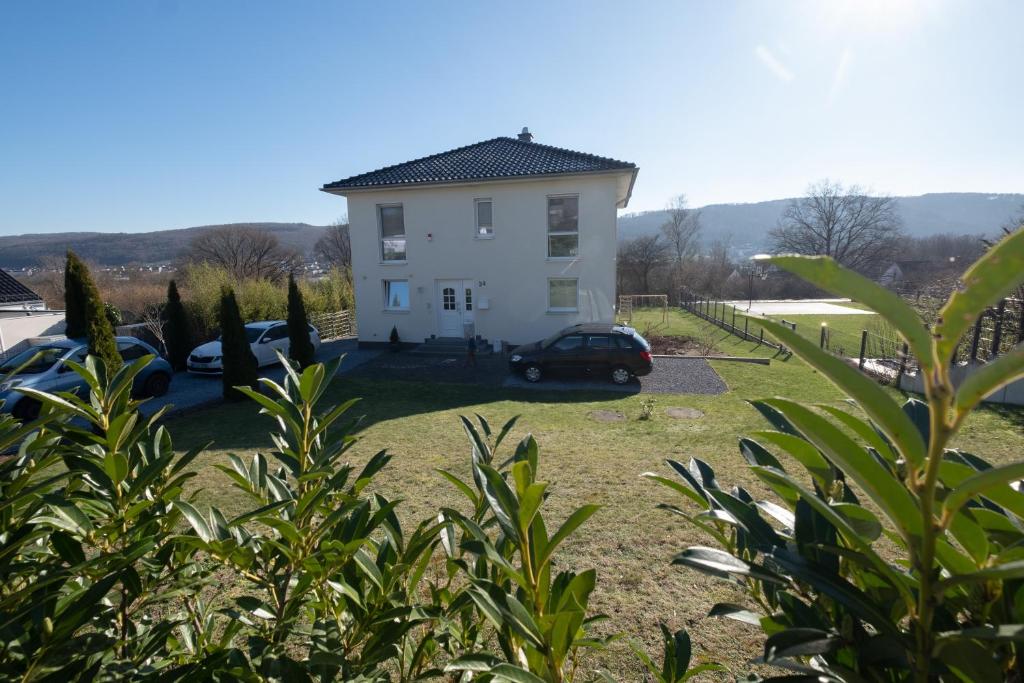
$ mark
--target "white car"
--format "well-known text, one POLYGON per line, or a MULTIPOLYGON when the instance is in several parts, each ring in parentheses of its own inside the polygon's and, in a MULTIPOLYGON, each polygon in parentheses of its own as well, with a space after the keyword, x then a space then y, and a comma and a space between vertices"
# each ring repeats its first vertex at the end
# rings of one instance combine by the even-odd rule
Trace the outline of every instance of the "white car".
MULTIPOLYGON (((246 335, 253 353, 260 367, 278 362, 276 351, 288 356, 290 343, 286 321, 275 320, 253 322, 245 325, 246 335)), ((204 374, 221 374, 223 370, 222 350, 221 339, 199 345, 191 353, 187 362, 189 372, 204 374)), ((320 345, 319 332, 310 324, 310 338, 316 351, 320 345)))

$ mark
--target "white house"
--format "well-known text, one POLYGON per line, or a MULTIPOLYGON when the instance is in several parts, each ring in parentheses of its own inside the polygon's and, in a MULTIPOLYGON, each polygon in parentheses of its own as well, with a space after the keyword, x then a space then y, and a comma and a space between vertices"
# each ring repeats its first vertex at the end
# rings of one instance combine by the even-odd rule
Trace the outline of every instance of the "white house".
POLYGON ((627 206, 638 171, 635 164, 536 143, 526 128, 516 138, 500 137, 323 185, 322 191, 347 197, 359 341, 362 346, 385 344, 394 325, 403 342, 474 336, 494 342, 524 343, 545 337, 563 327, 582 322, 612 322, 614 316, 617 209, 627 206))
POLYGON ((0 358, 7 357, 28 347, 34 338, 47 336, 62 335, 64 328, 64 311, 47 310, 42 298, 5 271, 0 268, 0 358))

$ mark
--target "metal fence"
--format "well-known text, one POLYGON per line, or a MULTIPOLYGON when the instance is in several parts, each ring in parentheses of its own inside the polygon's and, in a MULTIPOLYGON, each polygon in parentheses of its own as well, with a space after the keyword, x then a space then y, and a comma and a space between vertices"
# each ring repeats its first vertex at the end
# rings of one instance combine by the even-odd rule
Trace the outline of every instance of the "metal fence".
POLYGON ((309 321, 319 332, 321 340, 330 340, 353 336, 357 334, 356 320, 353 310, 342 310, 334 312, 314 313, 308 316, 309 321))
POLYGON ((753 341, 785 353, 787 349, 782 345, 771 341, 765 338, 764 328, 758 324, 750 325, 751 319, 745 315, 737 316, 737 310, 734 306, 723 301, 700 296, 691 290, 684 288, 680 291, 680 308, 721 328, 747 341, 753 341))

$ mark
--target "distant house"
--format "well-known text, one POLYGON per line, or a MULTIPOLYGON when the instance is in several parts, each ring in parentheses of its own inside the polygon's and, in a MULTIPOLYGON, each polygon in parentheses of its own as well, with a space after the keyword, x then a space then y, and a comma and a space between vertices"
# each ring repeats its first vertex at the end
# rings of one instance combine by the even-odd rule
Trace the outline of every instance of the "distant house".
POLYGON ((64 312, 48 310, 41 297, 5 271, 0 268, 0 357, 6 357, 29 346, 32 339, 37 337, 62 335, 64 328, 64 312))
POLYGON ((568 325, 585 322, 610 322, 614 318, 617 209, 627 207, 638 171, 635 164, 532 142, 534 137, 524 128, 517 138, 500 137, 326 184, 322 191, 347 197, 359 340, 364 347, 385 344, 394 325, 403 341, 421 342, 431 338, 464 338, 469 336, 519 343, 540 339, 568 325))
POLYGON ((897 289, 914 282, 921 280, 923 275, 927 275, 936 265, 926 260, 902 260, 893 262, 883 273, 879 278, 879 283, 888 288, 897 289))

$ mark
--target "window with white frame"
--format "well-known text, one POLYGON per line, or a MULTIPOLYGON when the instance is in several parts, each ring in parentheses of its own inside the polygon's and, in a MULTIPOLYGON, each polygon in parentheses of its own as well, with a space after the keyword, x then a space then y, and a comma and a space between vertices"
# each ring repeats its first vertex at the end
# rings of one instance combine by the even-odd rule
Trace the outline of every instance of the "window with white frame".
POLYGON ((579 239, 578 218, 579 198, 577 194, 570 196, 556 196, 548 197, 548 258, 574 258, 578 256, 579 239))
POLYGON ((407 280, 384 280, 383 283, 385 310, 397 310, 395 311, 409 310, 409 284, 407 280))
POLYGON ((475 236, 478 238, 493 238, 494 234, 492 215, 492 200, 488 198, 486 199, 475 199, 475 209, 476 229, 475 236))
POLYGON ((404 224, 404 216, 403 205, 378 205, 378 215, 380 227, 381 245, 381 259, 385 262, 397 261, 401 262, 406 260, 406 234, 404 224))
POLYGON ((578 279, 574 278, 553 278, 548 280, 549 285, 548 304, 548 310, 556 312, 573 312, 578 310, 578 279))

